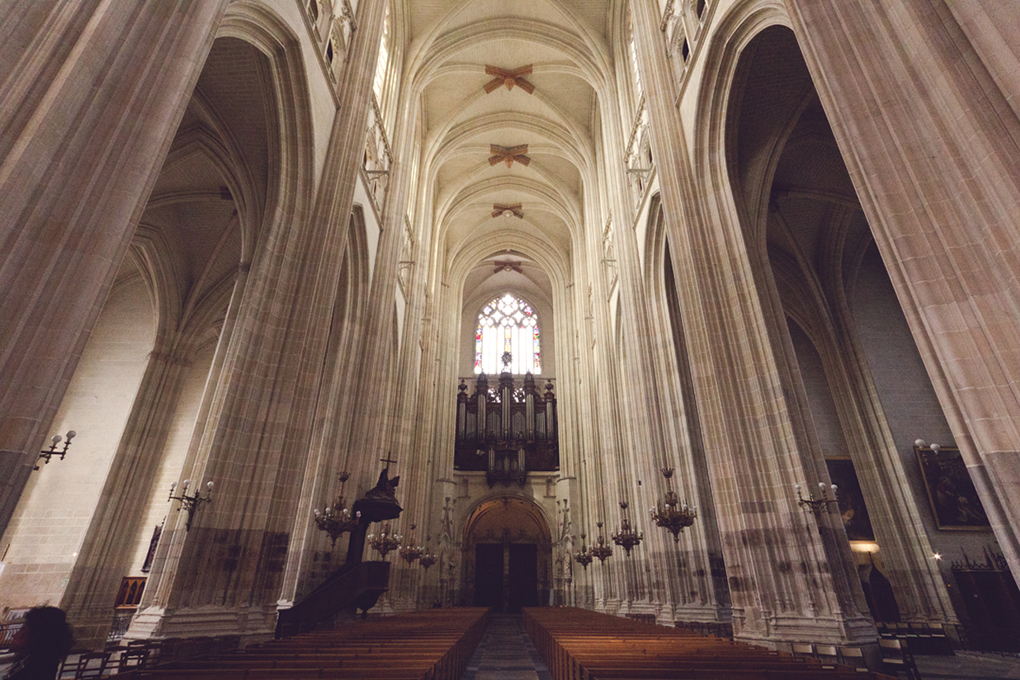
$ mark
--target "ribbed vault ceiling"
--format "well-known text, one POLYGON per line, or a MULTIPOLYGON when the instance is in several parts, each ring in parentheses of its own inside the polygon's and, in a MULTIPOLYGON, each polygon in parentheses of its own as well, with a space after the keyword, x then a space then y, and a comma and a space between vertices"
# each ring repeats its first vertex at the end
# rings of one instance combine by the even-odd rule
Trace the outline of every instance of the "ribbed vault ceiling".
MULTIPOLYGON (((514 247, 516 237, 543 244, 562 261, 568 261, 583 221, 584 197, 594 184, 598 90, 613 80, 608 74, 607 26, 611 25, 610 8, 617 3, 599 0, 408 0, 405 4, 409 40, 407 81, 415 91, 424 134, 422 183, 431 203, 439 246, 449 261, 477 239, 500 235, 507 247, 514 247), (533 72, 523 77, 535 88, 531 95, 519 86, 486 92, 484 88, 494 77, 485 73, 486 64, 510 71, 531 64, 533 72), (509 147, 526 144, 530 164, 490 164, 490 145, 509 147), (492 216, 494 204, 522 206, 523 218, 492 216)), ((483 283, 478 277, 493 267, 480 263, 472 276, 472 288, 483 283)), ((548 278, 543 275, 539 285, 548 290, 548 278)))

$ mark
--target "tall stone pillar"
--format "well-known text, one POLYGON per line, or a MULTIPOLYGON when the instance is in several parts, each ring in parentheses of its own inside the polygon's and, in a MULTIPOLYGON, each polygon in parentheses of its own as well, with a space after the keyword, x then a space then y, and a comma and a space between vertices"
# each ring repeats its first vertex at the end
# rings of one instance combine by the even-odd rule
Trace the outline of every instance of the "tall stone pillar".
MULTIPOLYGON (((311 133, 307 109, 280 106, 294 116, 281 122, 281 145, 294 164, 283 169, 277 219, 267 227, 261 252, 255 255, 208 422, 196 455, 183 473, 198 485, 212 479, 216 485, 212 503, 203 504, 188 530, 182 513, 163 535, 140 611, 128 633, 133 637, 234 633, 264 635, 274 629, 277 603, 284 588, 284 575, 323 385, 328 383, 322 373, 347 241, 354 192, 364 152, 372 84, 379 50, 385 0, 362 0, 358 5, 357 24, 336 89, 337 108, 322 173, 321 188, 312 206, 307 202, 311 182, 311 133)), ((284 59, 280 73, 300 72, 300 47, 290 42, 274 58, 284 59)), ((307 94, 296 87, 296 99, 307 94)))
POLYGON ((124 3, 113 0, 13 0, 0 9, 0 213, 0 381, 0 532, 7 525, 46 433, 109 290, 203 64, 228 0, 171 0, 155 3, 124 3))
MULTIPOLYGON (((611 239, 618 272, 622 330, 619 341, 624 343, 619 389, 624 443, 619 459, 628 463, 625 498, 631 504, 626 513, 632 525, 644 530, 644 541, 629 558, 621 551, 620 568, 634 568, 634 574, 627 575, 627 583, 634 586, 642 602, 631 602, 633 612, 657 611, 664 620, 718 620, 725 617, 725 594, 716 592, 711 577, 710 555, 714 533, 704 512, 697 526, 685 533, 680 542, 652 523, 646 509, 663 498, 666 487, 661 471, 665 466, 678 471, 675 480, 681 497, 695 500, 701 490, 692 459, 693 449, 688 433, 684 431, 684 418, 671 418, 669 414, 684 414, 685 407, 671 388, 679 376, 667 373, 665 352, 671 349, 655 324, 654 311, 643 275, 631 196, 624 181, 623 134, 605 146, 604 157, 610 179, 608 192, 613 203, 614 222, 605 237, 611 239)), ((616 125, 621 132, 631 127, 612 115, 619 109, 607 106, 607 126, 616 125)), ((613 509, 611 524, 616 526, 618 512, 613 509)), ((659 93, 649 89, 646 96, 655 98, 659 93)))
POLYGON ((105 642, 112 620, 112 609, 122 577, 129 572, 155 477, 162 460, 162 455, 177 403, 186 362, 179 352, 157 350, 150 354, 148 365, 128 419, 128 425, 119 444, 96 509, 80 549, 60 604, 74 624, 77 643, 85 646, 101 647, 105 642))
POLYGON ((951 3, 934 0, 906 3, 847 3, 836 0, 786 0, 794 30, 910 327, 997 538, 1015 578, 1020 579, 1020 259, 1020 183, 1015 170, 1020 164, 1020 121, 1017 116, 1018 82, 1009 65, 1018 63, 1015 36, 979 28, 1009 19, 1020 20, 1020 10, 1012 3, 951 3))
POLYGON ((658 3, 642 0, 631 3, 639 65, 649 96, 650 130, 677 284, 677 297, 685 325, 689 352, 700 362, 694 385, 716 505, 733 610, 735 637, 776 647, 795 640, 860 645, 876 642, 874 623, 866 616, 863 595, 841 523, 826 512, 812 513, 797 506, 794 485, 828 480, 805 424, 805 409, 783 380, 790 370, 780 347, 768 336, 768 311, 755 286, 750 257, 732 211, 721 215, 711 200, 727 201, 725 196, 700 197, 680 115, 675 107, 676 91, 659 26, 658 3))

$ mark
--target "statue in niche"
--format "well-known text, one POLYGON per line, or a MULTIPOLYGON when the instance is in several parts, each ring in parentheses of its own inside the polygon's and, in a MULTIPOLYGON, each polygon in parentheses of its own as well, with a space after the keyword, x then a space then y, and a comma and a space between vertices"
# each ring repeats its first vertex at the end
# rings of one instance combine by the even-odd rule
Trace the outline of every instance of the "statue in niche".
MULTIPOLYGON (((567 545, 570 541, 570 534, 572 527, 572 523, 570 519, 570 513, 568 505, 568 500, 564 499, 562 502, 562 510, 560 511, 561 519, 559 535, 559 542, 567 545)), ((559 505, 560 501, 557 501, 557 505, 559 505)))

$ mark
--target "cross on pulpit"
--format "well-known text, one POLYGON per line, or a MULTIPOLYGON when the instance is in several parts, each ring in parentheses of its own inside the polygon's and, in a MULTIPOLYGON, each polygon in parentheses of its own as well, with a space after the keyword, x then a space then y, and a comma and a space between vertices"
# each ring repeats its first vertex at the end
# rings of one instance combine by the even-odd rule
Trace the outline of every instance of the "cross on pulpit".
POLYGON ((386 463, 386 469, 388 475, 388 470, 391 463, 396 463, 396 461, 391 459, 390 456, 391 456, 391 452, 387 452, 387 457, 383 459, 380 459, 380 461, 386 463))

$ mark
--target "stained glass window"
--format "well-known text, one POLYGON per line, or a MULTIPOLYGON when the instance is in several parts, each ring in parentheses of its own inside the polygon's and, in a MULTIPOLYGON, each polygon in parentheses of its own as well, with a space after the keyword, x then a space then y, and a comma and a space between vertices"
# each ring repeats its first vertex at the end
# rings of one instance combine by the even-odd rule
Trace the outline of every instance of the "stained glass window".
POLYGON ((536 313, 530 305, 508 292, 485 305, 479 315, 476 333, 474 373, 499 374, 503 368, 502 355, 508 351, 512 356, 510 368, 512 374, 541 374, 540 331, 536 313))

